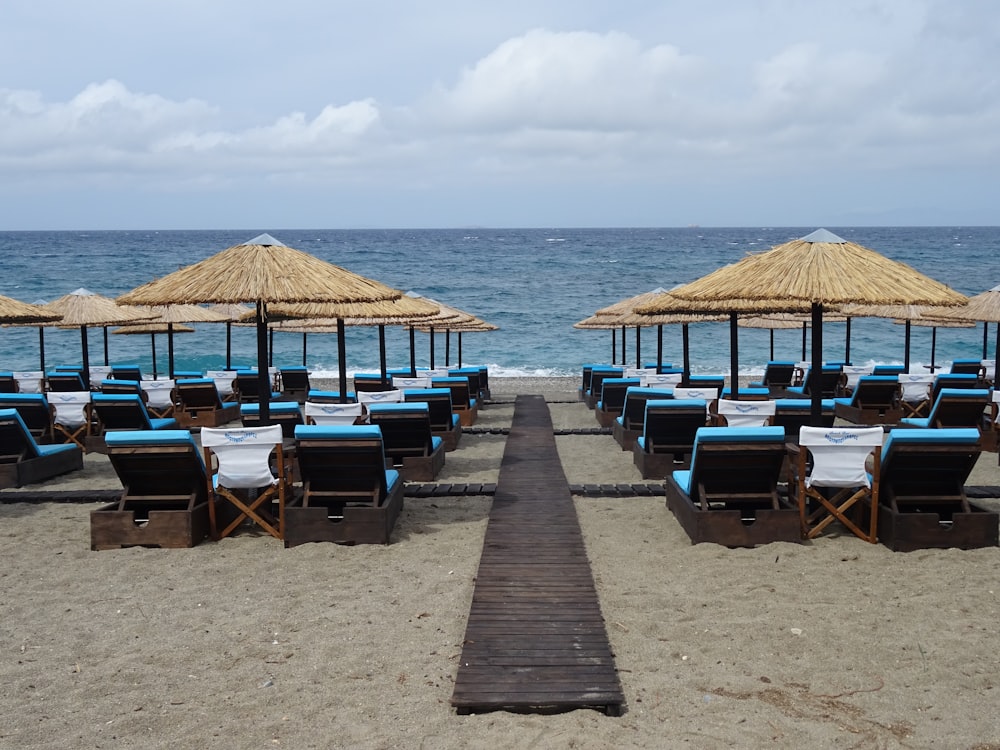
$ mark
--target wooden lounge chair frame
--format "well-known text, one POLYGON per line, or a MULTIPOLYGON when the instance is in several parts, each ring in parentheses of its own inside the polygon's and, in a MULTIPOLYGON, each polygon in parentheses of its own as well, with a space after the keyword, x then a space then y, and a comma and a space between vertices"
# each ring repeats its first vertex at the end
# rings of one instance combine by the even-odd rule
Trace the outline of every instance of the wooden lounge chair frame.
POLYGON ((223 401, 215 380, 210 378, 202 379, 185 379, 175 383, 175 391, 178 403, 175 415, 179 425, 194 430, 199 430, 202 426, 217 427, 239 419, 240 407, 236 401, 223 401))
POLYGON ((455 414, 452 405, 452 391, 447 388, 432 388, 428 389, 403 390, 403 403, 423 402, 427 404, 432 436, 442 438, 446 452, 451 452, 457 449, 462 435, 462 428, 459 415, 455 414))
POLYGON ((983 417, 989 402, 990 395, 988 389, 943 388, 939 392, 926 418, 905 418, 899 421, 899 428, 933 428, 972 427, 982 430, 983 417))
POLYGON ((172 429, 178 426, 176 419, 171 418, 163 419, 151 417, 146 409, 144 400, 141 394, 107 394, 97 393, 92 396, 91 405, 96 423, 95 431, 87 437, 87 451, 105 453, 106 433, 113 431, 150 431, 172 429))
POLYGON ((435 388, 448 387, 452 392, 452 404, 453 412, 458 415, 462 426, 471 426, 475 424, 478 418, 479 402, 471 391, 468 378, 463 377, 444 376, 446 377, 435 377, 431 379, 430 387, 435 388))
POLYGON ((859 378, 849 398, 838 398, 834 400, 835 415, 854 424, 876 425, 881 424, 896 424, 903 416, 903 411, 900 405, 900 384, 898 378, 890 376, 880 376, 864 375, 859 378))
POLYGON ((385 455, 400 470, 404 481, 434 481, 445 464, 445 452, 443 440, 434 436, 431 427, 428 404, 417 402, 406 402, 393 404, 371 404, 368 415, 369 423, 380 428, 385 455))
POLYGON ((36 442, 46 444, 55 442, 54 419, 55 411, 44 394, 22 393, 0 393, 0 409, 16 409, 20 415, 27 428, 36 442))
POLYGON ((0 409, 0 488, 19 487, 44 481, 51 478, 83 467, 82 450, 76 445, 38 445, 16 409, 0 409))
POLYGON ((594 410, 595 416, 600 426, 604 428, 612 427, 618 417, 622 416, 627 392, 629 388, 641 386, 641 379, 637 377, 623 377, 621 378, 605 378, 602 382, 601 398, 596 404, 594 410))
POLYGON ((669 400, 650 400, 646 402, 643 432, 633 447, 633 461, 644 479, 664 479, 677 469, 686 468, 689 464, 695 436, 699 428, 707 425, 707 402, 701 399, 669 400))
POLYGON ((612 426, 612 437, 620 446, 622 451, 632 451, 637 438, 642 434, 644 422, 646 402, 650 400, 667 400, 673 398, 673 390, 665 389, 633 386, 627 389, 620 417, 616 418, 612 426))

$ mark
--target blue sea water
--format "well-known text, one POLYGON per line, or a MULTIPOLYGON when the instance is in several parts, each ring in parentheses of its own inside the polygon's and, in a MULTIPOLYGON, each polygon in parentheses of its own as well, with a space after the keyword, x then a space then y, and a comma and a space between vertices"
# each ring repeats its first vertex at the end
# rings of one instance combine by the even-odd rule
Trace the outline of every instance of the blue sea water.
MULTIPOLYGON (((815 227, 789 228, 689 228, 358 230, 289 230, 0 232, 0 294, 28 302, 49 301, 82 287, 110 298, 267 231, 285 244, 401 290, 416 292, 471 313, 500 327, 496 332, 462 334, 462 364, 486 364, 496 376, 576 376, 582 363, 656 361, 657 328, 643 328, 639 356, 635 348, 635 329, 628 332, 623 360, 621 332, 573 329, 573 324, 607 305, 638 294, 687 282, 744 256, 810 233, 815 227)), ((1000 227, 828 227, 832 232, 903 262, 967 295, 977 294, 1000 283, 1000 227)), ((903 362, 904 327, 885 320, 859 318, 851 323, 850 358, 855 364, 903 362)), ((307 364, 316 373, 335 373, 338 365, 335 335, 279 333, 274 336, 273 365, 307 364)), ((175 335, 175 368, 182 371, 225 367, 225 325, 199 324, 195 333, 175 335)), ((729 327, 725 322, 690 325, 692 372, 729 373, 729 327)), ((0 331, 0 369, 37 369, 39 361, 39 329, 7 327, 0 331)), ((955 358, 981 358, 984 345, 984 326, 937 329, 935 362, 944 365, 955 358)), ((108 335, 108 363, 137 363, 151 375, 153 362, 150 335, 108 335)), ((345 332, 348 371, 378 370, 377 329, 358 327, 345 332)), ((740 370, 759 374, 771 355, 768 330, 739 329, 740 370)), ((80 332, 46 328, 44 334, 46 367, 80 361, 80 332)), ((409 335, 403 327, 386 327, 389 367, 409 364, 409 335)), ((253 364, 257 360, 253 328, 232 329, 233 364, 253 364)), ((774 331, 774 356, 783 359, 803 359, 801 330, 774 331)), ((843 360, 845 353, 845 323, 824 325, 824 359, 843 360)), ((458 364, 458 335, 438 332, 434 338, 434 365, 458 364)), ((911 366, 931 363, 932 330, 913 327, 911 366)), ((664 362, 681 362, 681 326, 663 327, 664 362)), ((88 332, 91 364, 104 364, 105 339, 101 328, 88 332)), ((417 333, 417 366, 431 365, 430 337, 417 333)), ((167 369, 166 335, 156 336, 157 369, 162 373, 167 369)), ((991 328, 988 337, 989 357, 994 357, 995 336, 991 328)))

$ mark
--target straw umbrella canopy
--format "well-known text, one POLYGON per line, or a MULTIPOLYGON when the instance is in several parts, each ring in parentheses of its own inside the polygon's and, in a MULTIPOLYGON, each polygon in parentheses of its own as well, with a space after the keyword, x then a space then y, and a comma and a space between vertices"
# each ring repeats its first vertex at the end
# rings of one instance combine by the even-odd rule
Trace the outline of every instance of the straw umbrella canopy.
MULTIPOLYGON (((807 236, 746 257, 673 291, 673 296, 685 301, 694 309, 730 312, 732 328, 736 329, 737 313, 810 310, 813 330, 811 373, 818 382, 822 368, 822 325, 824 309, 854 304, 914 304, 936 306, 964 305, 967 298, 945 285, 905 265, 855 243, 847 241, 823 228, 807 236)), ((812 387, 812 424, 819 424, 821 417, 821 395, 819 387, 812 387)), ((664 312, 659 302, 644 307, 643 312, 664 312)), ((733 375, 735 379, 737 358, 733 353, 733 375)))
MULTIPOLYGON (((449 326, 461 325, 476 320, 474 315, 410 291, 406 295, 412 298, 425 300, 439 307, 438 313, 420 320, 421 330, 429 334, 429 352, 431 369, 435 366, 434 332, 442 330, 448 332, 449 326)), ((417 320, 407 324, 410 337, 410 359, 411 373, 416 374, 415 346, 414 336, 417 320)))
POLYGON ((168 336, 168 374, 169 378, 174 378, 174 358, 173 335, 176 324, 207 322, 214 323, 223 322, 227 320, 224 314, 196 304, 175 304, 171 305, 142 306, 135 309, 143 312, 147 312, 155 316, 151 322, 156 323, 162 323, 168 336))
MULTIPOLYGON (((476 318, 472 321, 456 323, 446 323, 446 359, 449 355, 447 340, 447 336, 454 332, 458 334, 458 366, 462 368, 463 358, 462 348, 463 344, 462 333, 487 332, 500 330, 497 325, 476 318)), ((423 332, 430 332, 429 328, 424 330, 419 323, 415 327, 423 332)))
POLYGON ((231 335, 233 323, 242 320, 247 313, 253 313, 253 308, 243 304, 227 304, 226 303, 210 305, 208 309, 225 317, 226 326, 226 357, 225 370, 232 370, 232 356, 231 335))
POLYGON ((80 288, 43 306, 46 311, 59 314, 61 319, 56 326, 63 328, 74 328, 79 327, 81 335, 81 347, 84 383, 90 383, 89 355, 87 332, 88 327, 96 326, 103 327, 137 322, 153 318, 154 314, 137 310, 125 309, 117 305, 113 299, 96 294, 84 288, 80 288))
POLYGON ((984 322, 982 359, 986 359, 988 355, 988 348, 987 343, 989 322, 997 322, 996 341, 994 351, 994 360, 1000 356, 1000 284, 986 291, 970 297, 968 303, 960 307, 942 311, 939 315, 944 318, 952 318, 971 321, 984 322))
MULTIPOLYGON (((770 358, 774 359, 774 330, 780 330, 801 329, 802 339, 802 360, 807 356, 807 333, 810 323, 810 317, 805 314, 783 313, 775 313, 770 315, 743 317, 738 320, 738 326, 746 328, 768 329, 770 333, 770 358)), ((850 326, 850 318, 844 315, 824 315, 824 321, 829 322, 845 322, 850 326)), ((845 360, 850 361, 850 339, 849 328, 845 346, 845 360)))
MULTIPOLYGON (((196 330, 192 327, 182 324, 169 324, 165 322, 152 321, 128 326, 123 326, 112 331, 112 335, 127 335, 150 334, 153 378, 156 379, 158 375, 157 366, 155 337, 157 333, 169 333, 172 337, 172 333, 192 333, 196 330)), ((171 357, 171 368, 169 376, 173 379, 172 356, 172 345, 170 349, 171 357)))
POLYGON ((934 307, 923 305, 854 305, 843 308, 843 312, 851 317, 871 317, 891 319, 905 326, 904 339, 904 368, 909 372, 910 362, 912 324, 926 326, 931 324, 923 321, 939 319, 954 307, 934 307))
MULTIPOLYGON (((127 305, 163 305, 183 303, 250 304, 255 306, 261 422, 266 425, 270 422, 269 401, 267 326, 267 305, 280 303, 334 302, 338 303, 367 302, 398 298, 402 293, 380 283, 321 260, 305 252, 288 247, 268 234, 262 234, 245 243, 228 248, 208 258, 139 287, 119 298, 117 303, 127 305)), ((345 365, 341 361, 342 379, 346 379, 345 365)))
POLYGON ((39 330, 39 345, 40 369, 44 371, 44 324, 52 323, 61 319, 61 314, 49 311, 43 308, 44 303, 38 304, 30 304, 8 297, 0 295, 0 324, 16 326, 22 326, 37 325, 39 330))
MULTIPOLYGON (((931 339, 930 364, 926 367, 933 374, 937 368, 935 360, 936 356, 936 341, 938 328, 967 328, 974 327, 974 323, 970 321, 965 321, 940 317, 926 316, 914 319, 899 319, 892 321, 897 325, 906 325, 908 329, 912 325, 931 328, 931 339)), ((906 358, 908 363, 909 357, 906 358)))

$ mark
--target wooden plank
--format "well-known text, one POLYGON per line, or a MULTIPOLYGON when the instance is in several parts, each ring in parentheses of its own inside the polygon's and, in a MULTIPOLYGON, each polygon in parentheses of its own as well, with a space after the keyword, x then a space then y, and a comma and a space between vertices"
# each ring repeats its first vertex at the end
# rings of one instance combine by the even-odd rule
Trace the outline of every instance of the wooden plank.
POLYGON ((492 710, 565 711, 583 707, 600 709, 611 715, 621 715, 624 699, 572 498, 559 460, 549 410, 540 396, 518 396, 496 488, 451 703, 461 713, 492 710))

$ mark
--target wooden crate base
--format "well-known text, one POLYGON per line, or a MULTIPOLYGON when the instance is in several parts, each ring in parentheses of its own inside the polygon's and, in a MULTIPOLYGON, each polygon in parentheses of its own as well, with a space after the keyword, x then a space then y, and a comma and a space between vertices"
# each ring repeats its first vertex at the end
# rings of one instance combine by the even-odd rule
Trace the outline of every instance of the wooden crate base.
POLYGON ((756 509, 752 522, 744 521, 742 511, 737 508, 702 510, 681 490, 672 477, 668 477, 666 484, 666 504, 694 544, 709 542, 731 547, 749 547, 776 542, 801 542, 801 529, 798 509, 790 507, 778 509, 756 509))
POLYGON ((434 481, 445 464, 445 448, 443 443, 428 456, 412 457, 403 457, 401 466, 395 467, 400 469, 403 480, 409 482, 427 482, 434 481))
POLYGON ((616 411, 607 411, 595 408, 594 412, 599 425, 604 428, 612 428, 617 422, 617 417, 622 415, 622 411, 620 408, 616 411))
POLYGON ((615 420, 612 425, 612 437, 621 447, 622 451, 630 451, 634 448, 637 438, 642 435, 642 430, 633 430, 627 429, 619 422, 615 420))
POLYGON ((456 409, 454 413, 458 414, 461 426, 471 426, 475 424, 478 418, 478 405, 474 407, 466 409, 456 409))
POLYGON ((690 469, 691 450, 686 451, 680 460, 675 460, 674 454, 659 453, 653 454, 642 451, 637 442, 633 447, 633 455, 634 463, 641 473, 642 479, 654 479, 661 480, 667 478, 676 470, 690 469))
POLYGON ((191 430, 197 430, 203 427, 216 428, 240 419, 240 405, 235 402, 225 402, 222 409, 189 412, 182 410, 177 410, 175 414, 179 427, 191 430))
POLYGON ((27 459, 14 463, 0 464, 0 488, 20 487, 38 483, 69 472, 83 468, 83 452, 78 450, 62 451, 44 457, 27 459))
MULTIPOLYGON (((998 546, 1000 542, 1000 514, 970 502, 971 513, 951 513, 951 506, 935 508, 931 505, 926 512, 895 512, 886 505, 880 503, 878 517, 878 540, 893 551, 906 552, 929 548, 938 549, 950 548, 969 549, 998 546), (951 523, 942 523, 942 518, 947 519, 950 515, 951 523)), ((871 507, 866 502, 866 509, 871 507)))
POLYGON ((208 502, 197 505, 192 509, 160 510, 139 508, 125 511, 119 510, 116 502, 91 511, 91 549, 96 550, 116 549, 135 546, 167 548, 190 548, 204 540, 209 534, 208 502), (136 523, 137 512, 140 518, 148 516, 148 521, 136 523))
POLYGON ((356 544, 388 544, 395 524, 403 505, 403 482, 397 482, 394 489, 380 507, 350 506, 344 507, 343 518, 334 520, 329 518, 326 507, 312 507, 304 508, 299 505, 287 506, 285 512, 285 533, 284 543, 287 548, 311 542, 328 542, 351 545, 356 544))
POLYGON ((835 409, 835 416, 852 423, 871 426, 888 425, 897 425, 904 415, 902 409, 866 409, 848 405, 836 404, 835 409))
POLYGON ((452 452, 457 449, 461 439, 462 431, 461 424, 450 430, 438 431, 431 432, 433 436, 441 438, 446 452, 452 452))

